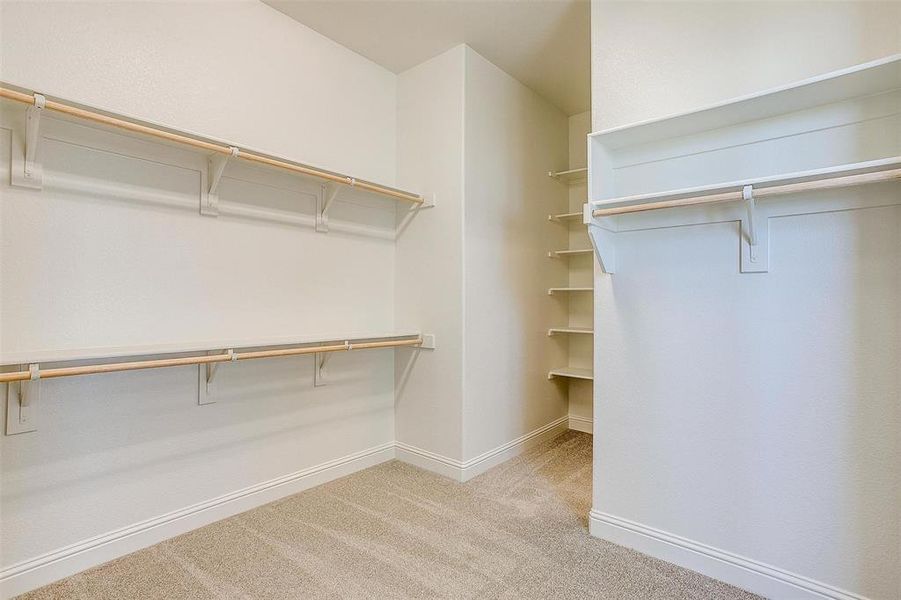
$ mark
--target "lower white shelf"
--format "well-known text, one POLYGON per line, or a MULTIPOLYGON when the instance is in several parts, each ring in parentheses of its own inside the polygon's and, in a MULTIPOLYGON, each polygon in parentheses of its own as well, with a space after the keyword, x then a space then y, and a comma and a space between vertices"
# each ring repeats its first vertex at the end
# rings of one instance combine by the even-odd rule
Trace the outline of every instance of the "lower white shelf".
POLYGON ((593 380, 593 369, 573 367, 560 367, 551 370, 548 374, 548 379, 552 379, 555 377, 561 377, 586 380, 593 380))
POLYGON ((548 257, 553 258, 563 258, 572 256, 585 255, 589 255, 594 251, 590 249, 580 249, 560 250, 552 251, 548 252, 548 257))
POLYGON ((593 335, 593 329, 586 327, 556 327, 548 329, 548 337, 556 334, 584 334, 593 335))
POLYGON ((575 292, 592 292, 594 287, 554 287, 548 289, 548 294, 551 295, 556 293, 575 292))

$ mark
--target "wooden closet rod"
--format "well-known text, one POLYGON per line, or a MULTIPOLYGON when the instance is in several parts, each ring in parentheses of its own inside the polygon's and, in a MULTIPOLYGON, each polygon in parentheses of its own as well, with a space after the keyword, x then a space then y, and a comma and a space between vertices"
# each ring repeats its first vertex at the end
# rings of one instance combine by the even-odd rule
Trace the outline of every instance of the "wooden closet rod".
MULTIPOLYGON (((758 198, 802 192, 849 187, 853 186, 901 179, 901 168, 858 174, 824 178, 805 182, 776 185, 758 188, 753 188, 753 197, 758 198)), ((594 217, 600 217, 677 207, 743 200, 743 193, 740 189, 736 191, 714 193, 670 200, 616 207, 595 209, 591 212, 594 217)))
MULTIPOLYGON (((44 108, 102 124, 187 145, 206 151, 229 155, 232 154, 232 146, 216 143, 155 127, 144 125, 98 112, 84 109, 46 98, 44 108)), ((358 188, 417 204, 423 203, 422 196, 378 184, 323 170, 261 155, 239 149, 237 157, 249 161, 259 163, 358 188)), ((33 95, 6 88, 0 87, 0 97, 19 102, 34 105, 36 101, 33 95)))
POLYGON ((412 346, 420 346, 423 342, 422 336, 412 339, 364 342, 356 343, 346 342, 325 345, 238 352, 229 352, 212 355, 159 359, 102 364, 98 364, 0 373, 0 383, 38 379, 46 379, 82 375, 167 367, 208 364, 253 359, 366 349, 412 346))

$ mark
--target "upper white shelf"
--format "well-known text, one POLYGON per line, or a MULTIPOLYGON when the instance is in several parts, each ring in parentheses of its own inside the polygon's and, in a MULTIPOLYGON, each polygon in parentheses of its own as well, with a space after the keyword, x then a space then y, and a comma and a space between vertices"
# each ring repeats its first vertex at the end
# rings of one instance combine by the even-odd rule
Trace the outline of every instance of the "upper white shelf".
MULTIPOLYGON (((219 164, 212 187, 216 186, 228 159, 238 159, 261 165, 286 170, 301 176, 309 177, 336 185, 346 186, 374 194, 421 205, 426 203, 424 198, 419 194, 314 166, 199 134, 132 117, 82 105, 59 98, 53 98, 19 86, 0 83, 0 98, 31 106, 36 111, 33 118, 28 118, 29 128, 26 137, 28 161, 37 161, 37 155, 35 146, 39 141, 40 114, 49 111, 66 117, 89 122, 166 142, 194 148, 217 158, 219 164)), ((35 184, 26 183, 26 187, 39 187, 35 184)))
POLYGON ((289 336, 275 336, 255 338, 241 338, 200 340, 170 343, 122 346, 112 346, 43 350, 9 351, 0 354, 0 366, 19 365, 34 363, 49 363, 159 355, 178 353, 193 353, 216 349, 259 348, 302 345, 333 341, 353 340, 358 341, 378 341, 395 340, 420 336, 420 331, 360 331, 338 332, 289 336))
POLYGON ((901 155, 901 54, 682 114, 596 132, 589 136, 589 197, 596 206, 621 203, 627 198, 671 195, 689 190, 726 186, 732 182, 777 179, 788 174, 823 171, 890 160, 901 155))
POLYGON ((573 185, 582 183, 586 180, 588 173, 588 167, 580 168, 556 172, 552 171, 548 172, 549 176, 559 181, 568 185, 573 185))

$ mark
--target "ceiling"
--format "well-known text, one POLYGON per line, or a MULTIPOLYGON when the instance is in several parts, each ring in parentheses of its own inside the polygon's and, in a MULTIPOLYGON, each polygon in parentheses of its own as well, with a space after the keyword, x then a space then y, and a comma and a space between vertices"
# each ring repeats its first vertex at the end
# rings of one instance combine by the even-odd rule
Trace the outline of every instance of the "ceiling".
POLYGON ((399 73, 435 56, 463 42, 570 115, 588 111, 590 100, 590 6, 588 0, 263 0, 267 4, 309 27, 394 72, 399 73))

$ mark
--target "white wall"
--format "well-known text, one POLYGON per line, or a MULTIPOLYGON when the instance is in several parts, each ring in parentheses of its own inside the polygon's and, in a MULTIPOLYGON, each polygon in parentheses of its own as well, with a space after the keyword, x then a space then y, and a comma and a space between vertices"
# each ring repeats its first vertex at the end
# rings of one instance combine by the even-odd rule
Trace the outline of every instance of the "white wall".
POLYGON ((546 175, 549 170, 559 170, 567 165, 568 139, 567 118, 562 112, 472 50, 466 49, 465 163, 465 348, 464 457, 469 460, 567 415, 566 382, 548 381, 545 373, 552 367, 565 364, 566 351, 559 339, 548 339, 547 327, 566 322, 566 298, 547 296, 546 288, 566 283, 566 264, 547 258, 547 251, 566 247, 567 227, 546 221, 547 214, 566 206, 567 189, 546 175))
MULTIPOLYGON (((773 219, 771 227, 773 261, 769 274, 738 274, 735 255, 736 223, 659 228, 617 234, 617 274, 596 274, 596 351, 594 511, 622 519, 627 544, 642 538, 627 531, 635 526, 684 544, 694 542, 782 570, 823 584, 826 597, 897 598, 901 589, 901 502, 900 383, 896 366, 901 363, 901 211, 890 207, 773 219)), ((675 113, 901 51, 901 5, 894 3, 592 3, 593 117, 595 130, 675 113)), ((799 591, 785 593, 780 597, 811 597, 799 591)))
MULTIPOLYGON (((440 346, 435 352, 420 353, 412 369, 407 359, 397 361, 397 392, 396 417, 398 441, 453 460, 462 460, 463 334, 463 218, 464 94, 465 46, 458 46, 398 76, 398 183, 436 198, 438 205, 425 218, 412 220, 397 239, 396 320, 400 326, 430 323, 440 346)), ((427 467, 431 466, 410 455, 405 457, 427 467)), ((406 211, 399 208, 399 219, 403 219, 406 211)))
MULTIPOLYGON (((197 215, 198 189, 206 158, 181 149, 92 130, 45 116, 45 190, 9 189, 7 171, 2 172, 0 317, 4 352, 102 345, 110 346, 394 328, 394 242, 376 235, 316 234, 312 229, 224 216, 212 218, 197 215)), ((196 406, 197 368, 179 368, 43 381, 37 432, 0 437, 2 456, 2 564, 4 568, 73 543, 335 459, 394 441, 394 355, 382 350, 335 357, 330 364, 331 384, 313 390, 311 358, 290 358, 221 366, 217 379, 218 403, 196 406)), ((395 177, 395 76, 260 3, 2 3, 2 79, 89 104, 206 133, 301 160, 390 183, 395 177)), ((221 200, 310 211, 309 197, 298 177, 231 164, 221 185, 221 200)), ((355 200, 372 224, 392 231, 395 206, 391 200, 355 200)), ((9 165, 9 121, 2 130, 2 167, 9 165)), ((349 210, 346 203, 336 206, 336 218, 349 210)))

